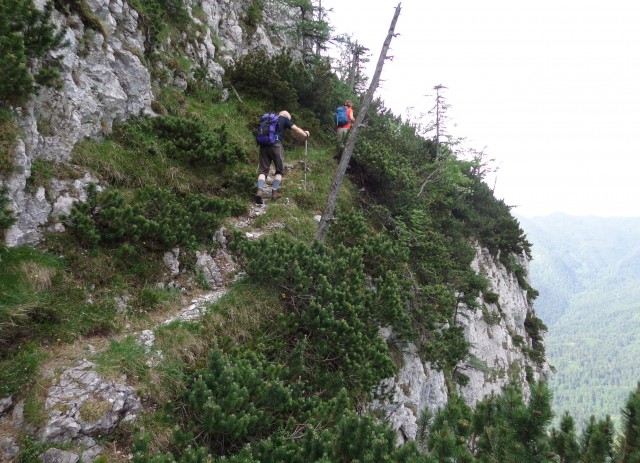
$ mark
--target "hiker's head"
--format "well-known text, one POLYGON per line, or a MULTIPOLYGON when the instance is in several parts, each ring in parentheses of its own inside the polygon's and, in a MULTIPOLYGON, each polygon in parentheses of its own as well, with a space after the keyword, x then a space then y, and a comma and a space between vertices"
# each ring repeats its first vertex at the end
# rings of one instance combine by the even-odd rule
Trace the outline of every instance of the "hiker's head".
POLYGON ((349 100, 347 100, 344 105, 348 107, 352 107, 352 102, 349 100))
POLYGON ((288 119, 291 119, 291 116, 289 112, 285 110, 284 110, 279 113, 279 116, 282 116, 288 119))

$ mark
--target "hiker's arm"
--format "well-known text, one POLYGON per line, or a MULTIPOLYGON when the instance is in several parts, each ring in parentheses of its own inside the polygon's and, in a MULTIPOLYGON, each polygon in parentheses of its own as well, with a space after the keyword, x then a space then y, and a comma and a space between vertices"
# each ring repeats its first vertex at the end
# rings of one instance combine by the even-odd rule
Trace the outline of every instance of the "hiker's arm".
POLYGON ((352 109, 349 112, 349 116, 351 123, 354 123, 356 120, 354 116, 354 113, 352 109))
POLYGON ((295 130, 297 133, 306 138, 310 136, 310 132, 308 131, 306 131, 300 128, 294 124, 294 125, 291 126, 291 129, 295 130))

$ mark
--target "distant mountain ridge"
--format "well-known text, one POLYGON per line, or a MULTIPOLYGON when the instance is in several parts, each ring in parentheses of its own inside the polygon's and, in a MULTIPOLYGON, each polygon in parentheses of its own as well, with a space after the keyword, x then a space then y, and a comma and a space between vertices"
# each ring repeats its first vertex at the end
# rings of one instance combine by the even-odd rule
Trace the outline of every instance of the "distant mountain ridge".
POLYGON ((640 295, 640 218, 605 218, 590 216, 573 216, 557 213, 550 216, 518 219, 532 246, 533 259, 530 264, 531 284, 540 294, 535 303, 537 313, 548 326, 547 353, 550 363, 558 370, 551 380, 556 412, 571 410, 578 423, 582 423, 591 415, 602 416, 608 414, 617 419, 629 389, 635 387, 640 377, 640 295))

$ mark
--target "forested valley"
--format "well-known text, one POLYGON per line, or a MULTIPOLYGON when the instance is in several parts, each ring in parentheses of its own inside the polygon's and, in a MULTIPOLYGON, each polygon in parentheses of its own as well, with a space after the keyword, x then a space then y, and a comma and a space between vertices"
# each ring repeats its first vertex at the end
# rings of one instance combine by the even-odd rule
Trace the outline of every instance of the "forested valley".
POLYGON ((549 328, 547 335, 547 357, 556 370, 550 382, 554 397, 554 405, 558 411, 570 411, 580 425, 586 423, 591 415, 602 416, 609 414, 616 423, 620 423, 620 412, 630 388, 634 388, 640 377, 640 364, 637 360, 640 352, 640 218, 575 217, 563 214, 555 214, 546 217, 518 218, 528 237, 533 242, 530 268, 532 283, 540 293, 536 303, 536 309, 549 328))

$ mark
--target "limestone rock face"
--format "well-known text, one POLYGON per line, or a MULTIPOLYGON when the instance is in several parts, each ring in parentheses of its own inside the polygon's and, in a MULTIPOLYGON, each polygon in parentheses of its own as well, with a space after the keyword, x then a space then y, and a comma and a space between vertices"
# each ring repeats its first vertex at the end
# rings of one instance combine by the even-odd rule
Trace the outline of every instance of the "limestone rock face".
MULTIPOLYGON (((44 88, 23 107, 15 109, 21 131, 20 140, 15 149, 13 174, 6 178, 0 178, 0 186, 7 185, 11 208, 15 213, 18 221, 8 230, 4 239, 7 246, 38 243, 44 229, 63 230, 56 217, 69 211, 73 202, 85 200, 87 185, 99 181, 85 172, 77 172, 78 180, 58 179, 54 185, 32 191, 25 190, 34 160, 41 159, 66 164, 70 162, 74 146, 84 138, 98 139, 111 132, 113 124, 141 114, 153 114, 154 84, 185 89, 191 76, 160 62, 153 62, 164 82, 152 82, 152 73, 148 67, 150 46, 140 15, 126 0, 86 0, 86 4, 101 26, 102 31, 87 27, 79 14, 55 12, 53 21, 65 33, 66 47, 55 52, 62 57, 62 89, 44 88)), ((231 62, 253 50, 263 50, 270 56, 285 48, 296 49, 296 41, 287 25, 295 12, 285 9, 269 9, 261 23, 249 28, 242 21, 252 0, 203 0, 196 11, 190 1, 185 3, 197 27, 192 31, 185 31, 179 39, 168 39, 159 46, 160 54, 178 50, 190 61, 192 70, 204 69, 210 79, 220 85, 224 71, 219 62, 231 62), (268 27, 276 23, 282 27, 276 28, 268 27)), ((41 8, 44 1, 36 1, 41 8)))
MULTIPOLYGON (((385 379, 380 388, 383 392, 392 391, 392 397, 390 401, 374 402, 373 407, 384 412, 384 419, 394 429, 398 431, 398 442, 402 444, 409 440, 415 439, 418 430, 417 421, 419 416, 425 409, 436 410, 445 406, 448 398, 448 392, 446 386, 443 372, 433 369, 422 361, 419 357, 414 346, 410 346, 403 354, 402 367, 394 378, 385 379)), ((387 338, 389 333, 383 333, 387 338)))
MULTIPOLYGON (((550 375, 550 366, 546 363, 539 365, 528 358, 523 351, 523 347, 532 348, 532 342, 525 329, 524 323, 528 312, 533 312, 533 308, 527 297, 526 291, 521 288, 515 276, 485 249, 476 245, 476 256, 472 264, 474 270, 488 279, 490 291, 499 295, 497 304, 478 300, 481 309, 471 309, 465 306, 459 307, 457 323, 464 327, 466 337, 471 345, 469 357, 458 366, 458 370, 469 378, 468 384, 457 389, 467 404, 472 406, 493 392, 499 393, 514 376, 522 386, 525 399, 531 395, 525 371, 530 369, 534 381, 550 375)), ((403 354, 402 366, 395 377, 385 380, 381 386, 381 390, 391 390, 392 400, 374 403, 374 408, 384 411, 385 420, 398 432, 399 443, 416 438, 418 418, 426 408, 433 413, 446 404, 450 393, 443 373, 422 362, 413 348, 409 347, 403 354)), ((518 262, 525 270, 528 278, 528 260, 523 256, 518 256, 518 262)), ((390 333, 383 333, 387 338, 390 333)))
MULTIPOLYGON (((472 405, 493 392, 498 393, 507 382, 516 375, 523 386, 524 398, 528 399, 530 392, 526 375, 526 367, 530 367, 534 381, 548 376, 551 371, 547 363, 539 365, 529 359, 523 352, 523 347, 532 348, 532 342, 525 328, 525 320, 529 312, 535 312, 528 300, 526 291, 520 288, 516 276, 510 272, 484 249, 476 245, 476 257, 471 265, 475 271, 489 280, 490 290, 499 295, 499 301, 495 304, 479 301, 484 306, 483 310, 463 311, 457 322, 465 328, 465 335, 471 345, 470 358, 462 367, 470 382, 464 387, 460 391, 466 402, 472 405)), ((524 256, 519 256, 517 263, 529 274, 528 262, 524 256)))

